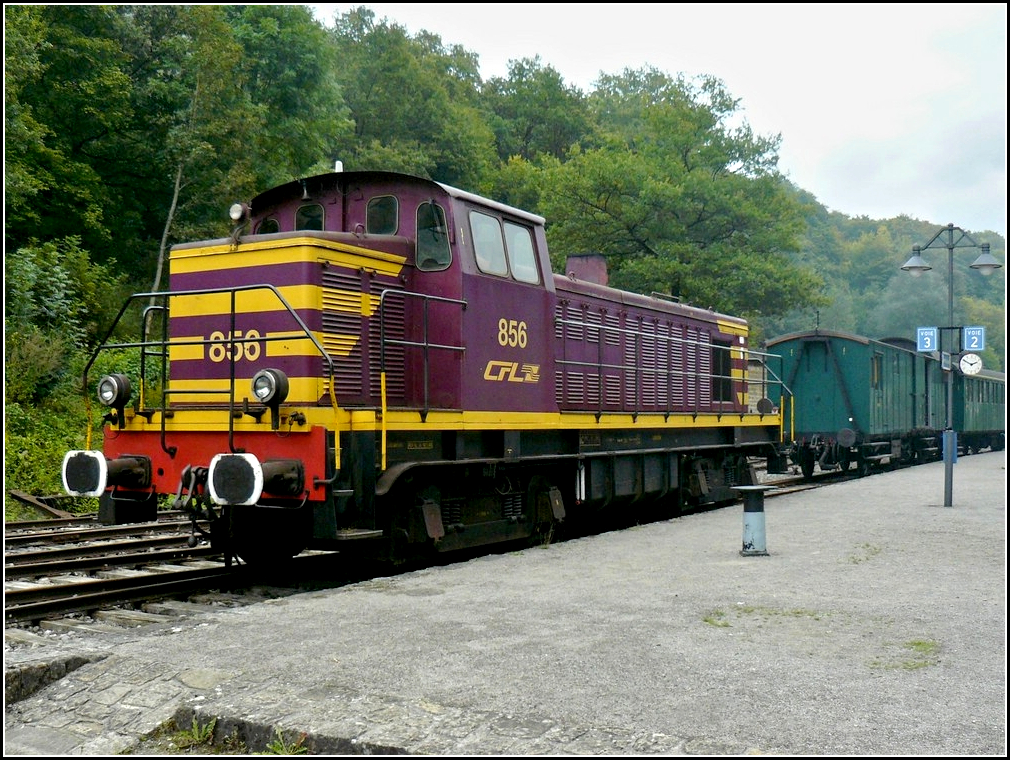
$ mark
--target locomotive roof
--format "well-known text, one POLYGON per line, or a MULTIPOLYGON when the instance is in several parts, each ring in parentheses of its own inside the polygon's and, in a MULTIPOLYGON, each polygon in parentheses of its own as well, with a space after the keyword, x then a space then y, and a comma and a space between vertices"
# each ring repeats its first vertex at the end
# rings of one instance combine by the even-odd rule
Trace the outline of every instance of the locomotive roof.
POLYGON ((299 179, 267 190, 253 198, 251 204, 254 214, 258 208, 268 207, 293 196, 300 197, 306 186, 333 187, 359 182, 379 182, 413 184, 427 184, 439 188, 449 196, 497 210, 541 226, 545 224, 545 218, 527 211, 423 177, 404 173, 385 171, 350 171, 348 172, 331 172, 299 179))

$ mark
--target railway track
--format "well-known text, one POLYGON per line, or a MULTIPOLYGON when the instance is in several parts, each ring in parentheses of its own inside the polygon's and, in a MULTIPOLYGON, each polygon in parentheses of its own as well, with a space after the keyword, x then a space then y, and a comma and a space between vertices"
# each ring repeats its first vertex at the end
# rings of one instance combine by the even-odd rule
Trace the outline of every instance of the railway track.
POLYGON ((74 613, 86 615, 106 607, 182 595, 212 588, 231 588, 241 584, 244 568, 234 565, 203 541, 191 541, 189 522, 172 513, 167 513, 154 522, 117 526, 96 525, 93 517, 74 517, 9 523, 5 524, 5 554, 4 601, 5 625, 36 624, 47 618, 74 613))
MULTIPOLYGON (((179 512, 163 512, 157 521, 114 526, 98 525, 94 515, 65 516, 5 524, 4 610, 6 626, 38 626, 61 616, 89 617, 114 608, 140 609, 157 600, 186 600, 199 593, 220 592, 240 599, 245 590, 266 584, 293 589, 305 583, 319 583, 319 575, 327 577, 326 585, 338 585, 358 578, 335 578, 331 564, 323 573, 313 572, 311 562, 328 553, 305 552, 294 560, 285 576, 264 579, 243 564, 229 560, 198 535, 194 538, 189 521, 179 512)), ((760 475, 761 482, 776 487, 767 493, 767 498, 810 489, 846 478, 856 478, 856 473, 818 472, 811 481, 795 475, 775 476, 760 475)))

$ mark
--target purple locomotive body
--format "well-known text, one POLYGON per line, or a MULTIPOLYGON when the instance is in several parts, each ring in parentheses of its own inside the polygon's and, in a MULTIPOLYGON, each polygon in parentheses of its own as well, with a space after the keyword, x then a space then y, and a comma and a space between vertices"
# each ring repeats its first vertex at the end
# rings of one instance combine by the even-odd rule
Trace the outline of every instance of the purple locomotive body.
POLYGON ((287 183, 231 209, 237 227, 230 238, 175 246, 170 261, 170 291, 133 297, 139 301, 158 300, 154 329, 141 340, 141 357, 161 356, 161 377, 141 380, 141 398, 132 401, 125 375, 102 378, 110 411, 103 450, 70 452, 63 468, 67 492, 100 496, 107 521, 130 519, 170 494, 197 519, 210 519, 212 539, 247 562, 289 556, 311 546, 396 558, 532 537, 607 511, 631 521, 646 507, 676 511, 737 499, 732 487, 754 481, 748 458, 775 455, 781 435, 779 413, 756 401, 748 369, 753 360, 744 319, 608 287, 598 258, 570 258, 571 273, 552 274, 542 217, 430 180, 387 172, 336 172, 287 183))

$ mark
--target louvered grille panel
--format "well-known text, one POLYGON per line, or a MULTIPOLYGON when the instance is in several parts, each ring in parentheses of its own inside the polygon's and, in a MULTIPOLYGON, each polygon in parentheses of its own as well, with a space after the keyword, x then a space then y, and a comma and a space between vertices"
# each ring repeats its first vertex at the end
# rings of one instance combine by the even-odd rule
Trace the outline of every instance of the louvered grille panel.
POLYGON ((624 395, 623 403, 625 409, 631 411, 640 410, 641 403, 640 385, 647 365, 643 363, 641 332, 641 323, 640 319, 628 319, 625 323, 624 327, 626 331, 623 337, 624 395))
POLYGON ((688 409, 696 409, 698 404, 698 397, 697 392, 698 384, 696 374, 698 366, 698 349, 695 342, 697 335, 697 331, 687 327, 685 331, 684 358, 685 364, 684 384, 685 388, 685 401, 688 409))
POLYGON ((676 369, 670 374, 669 385, 671 393, 670 404, 673 410, 682 411, 686 408, 685 377, 683 369, 685 359, 684 328, 680 326, 671 326, 670 356, 670 366, 676 369))
POLYGON ((670 375, 671 366, 670 361, 670 323, 658 323, 656 327, 656 337, 654 342, 655 354, 655 365, 657 369, 655 380, 655 402, 658 408, 665 411, 669 409, 669 391, 671 382, 670 375))
POLYGON ((712 409, 712 384, 711 375, 713 370, 711 341, 709 333, 698 331, 697 339, 701 345, 698 347, 699 357, 698 365, 699 385, 698 390, 700 407, 706 410, 712 409))
POLYGON ((588 343, 600 343, 600 326, 602 323, 602 318, 600 314, 589 311, 584 312, 584 320, 586 324, 585 333, 585 341, 588 343))
POLYGON ((598 374, 587 374, 585 377, 585 401, 587 408, 595 408, 600 402, 600 380, 598 374))
POLYGON ((555 305, 555 318, 554 322, 555 332, 555 338, 558 340, 563 340, 567 330, 567 327, 564 322, 566 318, 566 304, 560 302, 555 305))
MULTIPOLYGON (((381 386, 380 372, 381 340, 378 310, 382 291, 391 287, 400 289, 399 283, 380 280, 366 272, 328 267, 322 271, 323 300, 322 321, 322 343, 335 365, 335 392, 339 403, 374 405, 378 403, 381 386)), ((387 345, 385 356, 387 373, 387 394, 390 399, 402 399, 404 395, 404 364, 402 347, 387 345)), ((385 338, 402 338, 404 327, 402 299, 386 298, 385 338)), ((325 374, 325 363, 320 359, 320 370, 325 374)), ((328 393, 329 389, 324 383, 324 391, 328 393)))
POLYGON ((620 346, 622 337, 620 329, 621 323, 620 317, 615 314, 605 314, 600 323, 605 326, 604 332, 606 345, 620 346))
MULTIPOLYGON (((643 335, 639 338, 640 348, 640 366, 642 367, 641 390, 640 398, 642 406, 648 409, 656 409, 658 401, 658 388, 659 384, 657 340, 654 334, 644 334, 648 331, 643 329, 643 335)), ((646 327, 654 329, 654 324, 649 323, 646 327)))
POLYGON ((609 406, 619 406, 621 402, 621 389, 622 385, 620 376, 609 374, 604 376, 605 388, 605 404, 609 406))
MULTIPOLYGON (((381 370, 383 357, 385 366, 387 403, 403 404, 406 396, 405 361, 405 347, 401 344, 389 344, 389 340, 403 340, 405 333, 405 300, 401 293, 388 293, 382 303, 383 315, 384 336, 387 342, 385 347, 384 354, 380 353, 382 337, 379 322, 379 316, 376 312, 369 335, 371 354, 370 390, 373 398, 379 398, 381 393, 381 370)), ((391 290, 389 283, 379 283, 372 280, 371 294, 374 304, 378 307, 383 290, 391 290)), ((402 290, 397 282, 396 290, 402 290)))
MULTIPOLYGON (((361 342, 362 322, 360 288, 360 275, 355 272, 327 267, 322 270, 322 342, 335 367, 335 393, 339 404, 349 400, 360 400, 363 394, 363 351, 361 342)), ((325 379, 326 363, 320 358, 320 370, 325 379)), ((328 383, 324 383, 324 392, 329 393, 328 383)))

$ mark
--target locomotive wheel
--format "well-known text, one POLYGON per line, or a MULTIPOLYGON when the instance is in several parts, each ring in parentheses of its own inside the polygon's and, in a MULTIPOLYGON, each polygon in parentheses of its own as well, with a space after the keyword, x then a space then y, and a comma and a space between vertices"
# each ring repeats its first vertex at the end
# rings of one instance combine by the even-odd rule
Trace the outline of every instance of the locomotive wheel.
POLYGON ((545 546, 551 543, 556 536, 556 530, 560 527, 560 523, 556 520, 550 510, 549 503, 551 484, 545 477, 536 474, 530 481, 527 491, 527 513, 531 528, 530 544, 545 546))
POLYGON ((226 507, 219 526, 212 526, 212 536, 224 528, 226 534, 225 543, 229 550, 248 564, 257 566, 287 561, 305 549, 311 528, 310 518, 311 510, 306 507, 294 509, 258 506, 248 507, 226 507))

